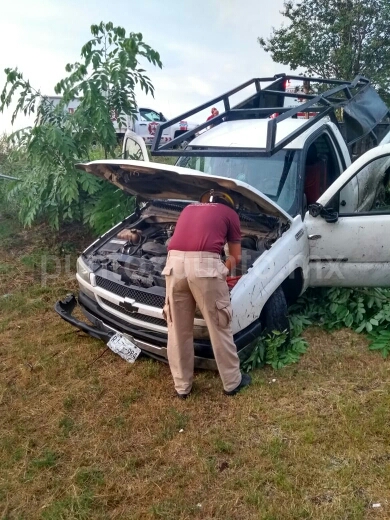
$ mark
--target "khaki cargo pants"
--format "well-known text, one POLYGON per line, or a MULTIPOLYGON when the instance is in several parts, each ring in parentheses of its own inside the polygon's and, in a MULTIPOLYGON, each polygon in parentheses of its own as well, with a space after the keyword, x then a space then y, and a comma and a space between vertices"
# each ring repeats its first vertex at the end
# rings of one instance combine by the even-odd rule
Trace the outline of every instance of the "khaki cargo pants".
POLYGON ((191 391, 193 379, 194 362, 193 330, 195 310, 197 304, 207 325, 214 354, 224 390, 230 391, 236 388, 241 381, 241 375, 236 347, 234 343, 231 325, 232 313, 229 291, 226 281, 227 269, 218 254, 205 252, 184 252, 172 250, 168 255, 166 266, 162 272, 166 277, 166 302, 164 308, 164 314, 168 327, 168 359, 176 391, 181 394, 186 394, 191 391))

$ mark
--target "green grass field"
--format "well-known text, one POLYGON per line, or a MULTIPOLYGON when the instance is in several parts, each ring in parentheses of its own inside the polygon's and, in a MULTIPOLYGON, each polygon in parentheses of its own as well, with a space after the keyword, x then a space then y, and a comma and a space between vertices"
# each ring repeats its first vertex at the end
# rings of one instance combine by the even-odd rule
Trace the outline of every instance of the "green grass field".
POLYGON ((197 372, 193 397, 184 402, 175 398, 168 366, 142 357, 132 366, 108 351, 103 354, 106 345, 79 332, 58 318, 52 309, 56 299, 77 288, 72 274, 77 251, 90 242, 91 237, 73 229, 57 238, 44 226, 22 231, 13 219, 0 216, 0 516, 4 520, 159 519, 284 520, 294 519, 337 520, 390 519, 390 363, 367 349, 366 339, 345 329, 331 334, 314 327, 305 332, 310 348, 299 364, 275 372, 268 368, 253 372, 253 385, 235 398, 224 397, 217 373, 197 372), (49 274, 42 277, 42 264, 49 274), (54 258, 59 252, 69 257, 54 258))

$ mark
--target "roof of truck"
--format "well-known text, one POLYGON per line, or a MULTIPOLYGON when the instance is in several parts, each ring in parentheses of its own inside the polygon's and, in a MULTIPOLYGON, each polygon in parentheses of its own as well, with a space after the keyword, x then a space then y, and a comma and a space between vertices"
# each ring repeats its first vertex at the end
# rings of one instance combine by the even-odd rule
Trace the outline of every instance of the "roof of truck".
MULTIPOLYGON (((235 147, 256 148, 266 148, 267 131, 269 119, 248 119, 223 122, 216 126, 202 133, 197 137, 191 141, 191 146, 235 147)), ((308 136, 312 134, 325 123, 333 126, 328 117, 326 117, 316 123, 288 144, 285 148, 292 149, 302 149, 307 141, 308 136)), ((276 143, 293 132, 308 121, 304 119, 286 119, 277 125, 276 143)))

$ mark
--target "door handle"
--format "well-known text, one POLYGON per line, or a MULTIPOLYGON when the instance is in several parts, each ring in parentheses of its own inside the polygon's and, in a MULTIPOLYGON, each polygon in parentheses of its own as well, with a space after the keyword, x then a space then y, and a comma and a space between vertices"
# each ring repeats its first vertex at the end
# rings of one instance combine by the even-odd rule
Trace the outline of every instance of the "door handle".
POLYGON ((322 236, 318 234, 313 234, 315 235, 309 235, 308 238, 310 240, 317 240, 321 238, 322 238, 322 236))

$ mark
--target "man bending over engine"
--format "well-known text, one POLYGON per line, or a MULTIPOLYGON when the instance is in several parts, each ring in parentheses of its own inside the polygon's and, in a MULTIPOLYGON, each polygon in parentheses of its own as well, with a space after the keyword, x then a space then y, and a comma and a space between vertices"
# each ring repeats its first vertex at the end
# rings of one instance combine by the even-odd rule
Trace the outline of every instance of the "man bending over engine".
POLYGON ((178 398, 186 399, 192 390, 194 363, 193 328, 196 304, 197 304, 207 325, 216 362, 226 395, 234 395, 251 382, 249 374, 241 374, 239 361, 231 327, 232 311, 226 276, 241 260, 241 235, 239 218, 234 208, 234 200, 226 193, 212 190, 203 195, 199 203, 188 205, 181 213, 168 248, 168 256, 166 266, 162 272, 166 277, 166 300, 164 308, 164 316, 168 325, 168 359, 178 398), (229 248, 229 256, 224 264, 221 259, 221 250, 227 241, 229 248))

